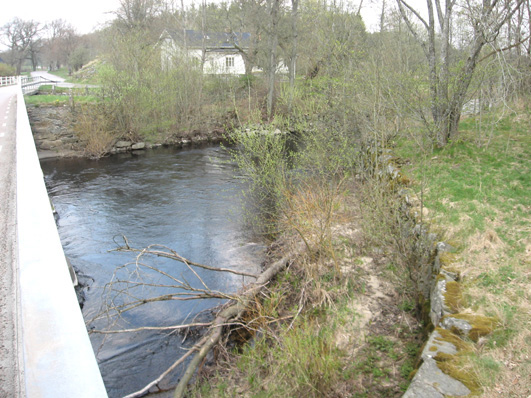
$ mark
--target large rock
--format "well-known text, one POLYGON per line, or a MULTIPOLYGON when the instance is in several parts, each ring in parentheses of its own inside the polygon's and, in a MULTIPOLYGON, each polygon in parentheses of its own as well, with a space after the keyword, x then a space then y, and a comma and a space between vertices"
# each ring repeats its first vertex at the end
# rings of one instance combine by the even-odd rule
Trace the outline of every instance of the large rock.
POLYGON ((61 147, 63 143, 61 140, 42 140, 39 145, 40 149, 46 150, 50 150, 57 149, 61 147))
POLYGON ((471 392, 464 384, 456 380, 444 373, 438 368, 437 363, 434 359, 427 357, 417 372, 403 398, 445 398, 446 396, 461 397, 468 396, 471 392))
POLYGON ((133 150, 141 150, 145 149, 146 146, 144 142, 140 142, 132 145, 131 148, 133 150))
POLYGON ((121 140, 116 142, 115 147, 118 149, 129 148, 134 144, 130 141, 127 141, 121 140))

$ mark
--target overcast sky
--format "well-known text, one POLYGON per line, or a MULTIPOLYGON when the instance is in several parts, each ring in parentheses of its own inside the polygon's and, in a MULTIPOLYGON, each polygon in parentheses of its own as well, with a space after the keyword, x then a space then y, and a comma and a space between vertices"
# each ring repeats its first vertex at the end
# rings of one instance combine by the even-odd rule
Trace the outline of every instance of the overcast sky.
MULTIPOLYGON (((88 33, 102 24, 112 19, 112 12, 118 9, 120 2, 119 0, 13 0, 7 0, 2 2, 3 3, 0 14, 0 26, 3 26, 15 18, 18 17, 24 20, 32 20, 44 23, 59 19, 63 19, 70 23, 77 29, 78 33, 88 33)), ((365 0, 363 14, 368 30, 373 25, 377 24, 377 15, 379 12, 379 5, 372 5, 381 2, 375 0, 369 1, 365 0)), ((188 0, 184 3, 190 3, 194 0, 188 0)))
MULTIPOLYGON (((113 18, 112 12, 119 8, 120 0, 4 0, 1 8, 0 15, 0 27, 11 21, 16 17, 26 20, 33 20, 43 23, 58 19, 62 19, 73 25, 80 34, 88 33, 113 18)), ((378 25, 378 15, 380 11, 381 4, 381 0, 364 0, 363 4, 362 15, 365 21, 367 29, 373 32, 378 25)), ((185 4, 190 4, 193 2, 199 4, 201 0, 185 0, 185 4)), ((419 0, 411 0, 411 4, 418 4, 419 0)), ((387 0, 388 4, 394 4, 394 0, 387 0)), ((351 2, 355 4, 360 0, 355 0, 351 2)), ((175 2, 180 6, 180 1, 175 2)))
POLYGON ((62 19, 70 23, 77 29, 78 33, 88 33, 101 24, 113 18, 111 12, 115 11, 119 6, 119 0, 15 0, 7 0, 2 2, 3 4, 0 10, 0 27, 18 17, 23 20, 32 20, 44 23, 58 19, 62 19))

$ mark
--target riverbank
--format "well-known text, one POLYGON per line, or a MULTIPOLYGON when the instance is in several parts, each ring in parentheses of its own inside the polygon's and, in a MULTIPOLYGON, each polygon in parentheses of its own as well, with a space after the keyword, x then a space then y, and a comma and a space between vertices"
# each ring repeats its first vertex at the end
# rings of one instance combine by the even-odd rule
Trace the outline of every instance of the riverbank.
MULTIPOLYGON (((413 181, 406 201, 413 206, 409 213, 422 223, 407 233, 407 219, 399 216, 396 197, 378 189, 379 179, 367 180, 368 184, 352 184, 342 205, 336 205, 338 219, 332 228, 333 251, 319 252, 318 261, 310 254, 295 261, 251 312, 247 331, 251 336, 251 346, 226 345, 217 352, 218 362, 211 367, 205 366, 200 374, 203 379, 192 390, 196 397, 243 396, 347 396, 362 397, 401 396, 420 364, 419 349, 434 326, 421 321, 437 309, 436 292, 443 295, 440 316, 445 316, 423 353, 430 358, 430 371, 441 378, 426 377, 425 367, 415 380, 449 384, 440 387, 453 387, 455 381, 473 396, 492 397, 525 397, 531 394, 529 379, 530 370, 529 265, 529 194, 529 111, 521 108, 519 113, 470 117, 462 121, 459 139, 427 157, 410 140, 399 143, 397 148, 413 181), (419 275, 421 256, 444 271, 426 289, 433 290, 431 303, 423 296, 416 296, 410 285, 435 278, 433 274, 419 275), (429 249, 424 255, 414 249, 423 245, 452 248, 450 253, 439 252, 435 259, 429 249), (357 203, 349 213, 347 203, 357 203), (424 237, 414 244, 414 235, 424 237), (451 243, 433 246, 440 240, 451 243), (490 124, 489 135, 484 129, 490 124)), ((407 396, 424 396, 414 389, 407 396)))
POLYGON ((461 313, 461 319, 482 319, 475 314, 497 320, 497 327, 487 336, 462 337, 465 342, 478 341, 454 357, 447 365, 452 365, 457 374, 476 390, 474 394, 484 397, 527 397, 531 395, 531 320, 530 313, 531 291, 531 211, 531 163, 531 122, 529 102, 512 103, 510 108, 502 108, 477 117, 470 116, 461 120, 459 136, 445 148, 429 152, 427 157, 410 142, 404 141, 396 148, 400 156, 409 160, 406 171, 416 182, 413 188, 429 210, 429 223, 432 229, 456 249, 444 257, 445 267, 460 277, 459 291, 452 303, 455 312, 461 313))
MULTIPOLYGON (((347 188, 331 206, 334 212, 327 243, 315 252, 310 251, 291 264, 287 272, 271 285, 261 301, 256 303, 246 318, 247 327, 236 326, 230 335, 239 337, 218 348, 215 354, 216 362, 208 362, 201 368, 199 379, 207 380, 193 387, 194 394, 201 397, 231 395, 242 396, 357 396, 362 397, 401 396, 417 366, 417 355, 429 325, 420 323, 416 294, 410 285, 416 252, 408 221, 399 215, 402 203, 396 194, 402 189, 395 184, 385 188, 376 176, 363 182, 358 178, 349 179, 347 188), (252 346, 240 346, 239 341, 251 338, 252 346), (310 363, 316 366, 297 366, 310 363)), ((528 175, 529 144, 525 133, 529 120, 517 117, 505 121, 489 136, 481 136, 472 117, 464 121, 458 141, 423 158, 408 142, 398 144, 397 151, 409 164, 407 173, 414 177, 413 189, 424 202, 418 201, 416 210, 440 237, 452 243, 457 251, 451 254, 451 267, 460 273, 464 300, 454 304, 461 313, 478 313, 500 320, 500 325, 490 337, 483 337, 475 348, 458 357, 459 365, 474 376, 475 393, 493 397, 503 393, 516 397, 525 396, 529 364, 526 343, 529 338, 526 316, 528 302, 528 262, 524 256, 529 253, 528 217, 529 203, 523 191, 529 186, 528 175)), ((317 208, 319 187, 308 187, 307 192, 299 192, 289 200, 296 215, 286 220, 300 226, 298 216, 308 220, 320 219, 308 210, 317 208)), ((304 236, 313 238, 324 231, 316 229, 303 231, 304 236)))
MULTIPOLYGON (((35 142, 40 159, 79 157, 94 157, 94 154, 87 150, 87 143, 80 138, 76 124, 78 122, 77 113, 66 104, 58 105, 49 104, 45 105, 29 105, 27 109, 35 142)), ((109 140, 101 154, 103 156, 126 152, 139 151, 164 146, 179 148, 202 146, 210 144, 218 144, 224 141, 226 132, 219 122, 211 125, 185 132, 159 134, 150 136, 149 140, 135 139, 121 135, 117 135, 109 140)))
MULTIPOLYGON (((374 198, 392 198, 396 195, 382 185, 370 186, 359 180, 353 179, 347 183, 346 195, 339 196, 334 206, 333 222, 330 226, 330 247, 316 255, 309 250, 296 259, 282 275, 269 285, 261 300, 253 305, 242 321, 246 326, 233 328, 225 345, 215 352, 216 361, 201 368, 199 381, 192 389, 192 395, 198 397, 238 396, 243 397, 267 396, 344 397, 400 397, 407 387, 411 373, 415 371, 417 355, 424 341, 424 325, 417 318, 415 298, 403 259, 408 253, 398 253, 391 239, 381 239, 397 218, 390 217, 397 209, 397 202, 379 212, 369 212, 366 206, 375 204, 374 198), (238 345, 241 338, 251 340, 251 344, 238 345), (377 220, 386 215, 388 223, 377 220)), ((292 246, 287 242, 276 249, 282 252, 289 251, 292 246)))

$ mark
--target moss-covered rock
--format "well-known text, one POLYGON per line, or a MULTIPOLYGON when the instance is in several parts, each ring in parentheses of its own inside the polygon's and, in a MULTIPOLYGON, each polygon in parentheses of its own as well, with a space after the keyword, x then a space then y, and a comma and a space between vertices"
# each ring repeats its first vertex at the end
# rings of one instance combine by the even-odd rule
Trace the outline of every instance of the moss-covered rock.
POLYGON ((477 342, 479 338, 488 335, 495 329, 499 322, 495 318, 472 314, 451 314, 453 315, 448 315, 442 318, 441 322, 441 326, 445 329, 449 330, 456 334, 470 339, 473 341, 477 342))

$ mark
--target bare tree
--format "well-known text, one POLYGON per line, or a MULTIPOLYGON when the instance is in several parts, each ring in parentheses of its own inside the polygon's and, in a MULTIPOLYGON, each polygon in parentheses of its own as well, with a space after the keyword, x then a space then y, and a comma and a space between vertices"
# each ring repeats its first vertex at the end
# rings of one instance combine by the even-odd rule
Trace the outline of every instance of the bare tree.
POLYGON ((71 56, 79 45, 80 38, 75 29, 72 25, 61 19, 53 21, 47 25, 48 34, 49 38, 45 41, 45 57, 50 69, 58 69, 67 63, 71 56))
POLYGON ((35 71, 37 64, 37 59, 41 45, 41 37, 42 27, 38 22, 32 21, 24 21, 18 18, 16 18, 2 27, 5 43, 9 49, 9 63, 16 68, 17 75, 21 73, 23 61, 29 58, 32 62, 32 65, 35 71))
POLYGON ((277 29, 279 21, 279 12, 281 0, 269 0, 269 7, 270 19, 268 37, 269 35, 269 49, 268 84, 267 107, 267 114, 268 118, 271 118, 273 113, 275 92, 275 87, 276 79, 275 79, 277 63, 277 57, 278 35, 277 29))
POLYGON ((429 84, 431 103, 431 114, 433 121, 433 134, 438 146, 444 147, 457 132, 465 97, 484 46, 496 40, 502 28, 525 1, 521 0, 505 2, 498 0, 486 0, 480 1, 466 0, 462 6, 468 20, 471 33, 465 50, 466 58, 459 64, 453 63, 450 56, 452 36, 452 20, 455 16, 456 0, 426 0, 427 8, 427 18, 423 17, 419 12, 404 0, 396 0, 401 15, 413 36, 420 43, 429 66, 429 84), (415 22, 419 22, 424 31, 424 35, 418 32, 415 22), (449 71, 454 65, 456 70, 449 71))
POLYGON ((242 56, 245 66, 245 74, 250 77, 253 67, 257 65, 260 52, 261 52, 261 39, 266 29, 267 19, 266 0, 236 0, 231 5, 231 9, 227 11, 227 18, 230 25, 230 31, 246 32, 250 33, 249 41, 246 44, 246 48, 239 43, 234 42, 235 47, 242 56))
POLYGON ((154 18, 159 12, 161 8, 161 1, 157 0, 120 0, 120 7, 116 12, 117 20, 119 24, 127 29, 141 28, 146 27, 152 22, 154 18))

